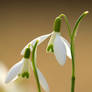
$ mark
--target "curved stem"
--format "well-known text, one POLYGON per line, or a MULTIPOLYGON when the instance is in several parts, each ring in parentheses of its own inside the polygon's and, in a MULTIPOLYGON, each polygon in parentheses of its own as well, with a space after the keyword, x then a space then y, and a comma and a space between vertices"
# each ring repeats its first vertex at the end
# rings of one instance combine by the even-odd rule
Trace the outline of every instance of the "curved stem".
POLYGON ((74 39, 78 26, 80 22, 88 13, 88 11, 86 11, 83 13, 82 14, 78 19, 76 22, 75 26, 74 27, 72 35, 72 39, 74 39))
POLYGON ((32 55, 32 62, 33 70, 36 80, 38 88, 38 92, 41 92, 40 84, 37 72, 36 66, 35 61, 36 63, 35 59, 36 59, 35 53, 36 55, 36 49, 38 41, 37 41, 34 46, 33 48, 32 55))
POLYGON ((65 14, 61 14, 59 17, 61 18, 64 17, 66 23, 68 28, 69 37, 71 38, 71 29, 67 16, 65 14))
POLYGON ((74 44, 75 36, 78 26, 80 22, 84 17, 85 16, 88 14, 88 11, 85 11, 78 19, 74 27, 71 37, 71 49, 72 63, 72 74, 71 87, 71 92, 74 92, 75 84, 75 61, 74 48, 74 44))

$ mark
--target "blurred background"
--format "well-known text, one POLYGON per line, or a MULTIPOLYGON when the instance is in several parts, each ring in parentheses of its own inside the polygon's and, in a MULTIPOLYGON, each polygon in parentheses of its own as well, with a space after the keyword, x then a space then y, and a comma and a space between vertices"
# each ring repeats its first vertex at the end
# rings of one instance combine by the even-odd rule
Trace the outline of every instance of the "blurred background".
MULTIPOLYGON (((32 0, 0 0, 0 61, 1 61, 5 64, 8 69, 11 67, 20 60, 22 56, 20 54, 21 51, 24 46, 29 42, 36 37, 49 33, 53 31, 53 24, 55 17, 62 13, 66 14, 69 20, 72 29, 77 19, 80 15, 82 13, 87 10, 89 11, 89 14, 82 20, 80 25, 78 29, 78 33, 76 39, 75 44, 76 72, 76 79, 75 92, 92 92, 92 12, 91 14, 92 8, 92 1, 90 0, 40 0, 36 0, 38 1, 32 0)), ((52 54, 47 54, 45 48, 46 50, 47 44, 49 39, 48 39, 38 47, 38 53, 37 62, 40 70, 46 78, 50 88, 50 92, 70 92, 71 82, 71 70, 72 65, 71 61, 68 57, 64 66, 60 66, 56 60, 54 55, 52 54)), ((33 72, 32 75, 29 80, 23 80, 21 84, 25 90, 25 92, 37 92, 37 88, 36 83, 33 72)), ((69 41, 68 33, 67 31, 67 27, 64 21, 64 19, 61 28, 61 34, 69 41)), ((41 92, 44 92, 43 88, 41 92)))

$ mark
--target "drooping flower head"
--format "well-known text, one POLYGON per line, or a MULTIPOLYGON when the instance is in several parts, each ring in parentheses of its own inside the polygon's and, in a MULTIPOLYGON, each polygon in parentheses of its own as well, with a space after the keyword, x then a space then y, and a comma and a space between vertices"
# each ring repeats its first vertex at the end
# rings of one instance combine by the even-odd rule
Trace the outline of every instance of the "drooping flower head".
POLYGON ((31 66, 30 61, 31 63, 30 58, 30 48, 26 48, 23 58, 9 70, 8 74, 5 81, 7 83, 13 80, 17 80, 16 79, 21 77, 24 78, 29 78, 30 74, 30 68, 31 66))
POLYGON ((66 54, 71 60, 71 56, 70 45, 67 40, 62 37, 60 33, 61 32, 54 32, 51 37, 48 43, 47 50, 47 52, 54 53, 54 55, 55 55, 57 60, 59 64, 64 65, 66 60, 66 54))
MULTIPOLYGON (((36 39, 31 41, 27 46, 25 46, 24 50, 23 48, 21 55, 22 53, 23 57, 21 60, 22 61, 20 61, 16 64, 10 69, 6 78, 5 83, 8 83, 17 79, 18 78, 27 78, 28 79, 30 75, 30 68, 33 70, 32 62, 30 58, 31 58, 30 55, 32 51, 33 53, 33 49, 37 41, 38 41, 38 43, 36 47, 36 49, 38 45, 52 34, 48 34, 37 38, 36 39)), ((36 53, 37 53, 35 49, 35 54, 34 52, 35 56, 35 59, 34 57, 35 61, 35 67, 36 67, 39 80, 39 81, 43 88, 46 92, 49 92, 49 88, 47 82, 44 77, 43 75, 37 67, 36 62, 36 53)))
POLYGON ((66 54, 70 59, 71 57, 70 44, 69 44, 67 40, 66 40, 61 36, 60 29, 61 21, 61 17, 57 17, 55 20, 54 25, 54 29, 52 30, 54 30, 53 34, 52 34, 50 39, 48 43, 47 50, 47 52, 55 53, 53 54, 55 55, 57 60, 59 64, 64 65, 66 60, 66 54))

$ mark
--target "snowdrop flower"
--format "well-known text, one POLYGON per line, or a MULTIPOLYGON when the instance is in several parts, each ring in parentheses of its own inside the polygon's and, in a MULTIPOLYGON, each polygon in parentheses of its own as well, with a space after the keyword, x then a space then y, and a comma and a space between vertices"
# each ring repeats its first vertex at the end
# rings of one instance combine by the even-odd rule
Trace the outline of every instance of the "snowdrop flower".
MULTIPOLYGON (((33 71, 34 70, 32 64, 33 61, 30 60, 30 54, 37 40, 38 42, 39 40, 38 45, 39 43, 39 42, 43 41, 43 39, 45 40, 50 34, 49 35, 45 35, 45 39, 42 35, 41 38, 44 38, 42 39, 38 39, 28 44, 27 48, 24 49, 24 54, 22 59, 20 60, 22 61, 20 61, 16 64, 10 69, 6 78, 5 83, 8 83, 17 79, 18 78, 29 78, 30 74, 30 67, 33 71)), ((44 77, 43 75, 37 67, 36 65, 36 67, 38 76, 40 83, 45 91, 48 92, 49 92, 49 88, 47 82, 44 77)), ((36 51, 35 53, 35 59, 36 57, 36 51)), ((36 62, 36 59, 35 60, 36 62)))
POLYGON ((61 17, 60 16, 58 17, 56 17, 54 24, 54 31, 50 39, 47 47, 47 51, 49 52, 53 52, 56 57, 57 60, 60 65, 64 65, 66 60, 66 54, 71 60, 71 56, 70 45, 67 40, 62 37, 60 33, 61 17))
POLYGON ((55 55, 57 60, 60 65, 64 65, 66 60, 66 54, 71 60, 71 56, 70 45, 67 40, 63 38, 60 34, 60 32, 54 32, 51 37, 48 43, 47 50, 49 52, 55 53, 53 54, 55 55))
POLYGON ((9 83, 8 82, 16 80, 16 79, 21 77, 24 78, 29 78, 30 74, 30 66, 31 68, 30 61, 31 63, 29 56, 30 58, 30 48, 26 48, 24 56, 21 60, 10 69, 6 78, 5 83, 9 83))

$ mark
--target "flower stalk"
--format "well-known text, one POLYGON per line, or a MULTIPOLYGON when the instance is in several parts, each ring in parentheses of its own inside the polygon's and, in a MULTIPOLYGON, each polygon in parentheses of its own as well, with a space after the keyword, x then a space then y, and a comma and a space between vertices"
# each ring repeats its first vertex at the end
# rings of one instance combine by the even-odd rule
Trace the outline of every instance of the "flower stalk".
POLYGON ((74 55, 75 57, 74 52, 74 42, 71 38, 71 50, 72 62, 72 74, 71 87, 71 92, 74 92, 75 84, 75 59, 74 55))
POLYGON ((57 17, 56 18, 54 22, 54 31, 56 32, 60 32, 61 22, 62 24, 62 19, 63 17, 65 21, 68 29, 69 36, 71 39, 71 29, 67 16, 65 14, 61 14, 57 17))
POLYGON ((71 87, 71 92, 74 92, 75 86, 75 57, 74 52, 75 54, 74 49, 74 45, 75 35, 77 31, 78 26, 80 22, 84 17, 85 16, 88 14, 88 11, 85 11, 78 19, 74 27, 71 37, 71 49, 72 63, 72 74, 71 87))
POLYGON ((59 15, 59 16, 62 20, 62 16, 64 19, 68 29, 69 36, 71 39, 71 29, 67 16, 64 14, 59 15))
POLYGON ((36 60, 35 62, 36 58, 35 54, 36 56, 35 52, 36 54, 36 49, 38 42, 37 40, 34 46, 33 45, 32 57, 32 61, 33 71, 36 79, 38 90, 38 92, 41 92, 40 84, 38 76, 36 66, 36 62, 35 64, 36 60))

